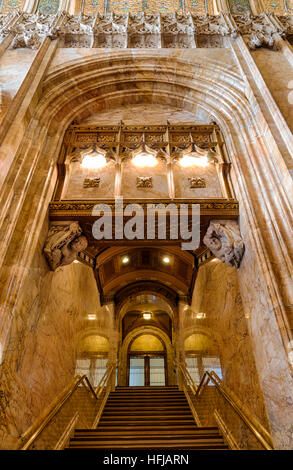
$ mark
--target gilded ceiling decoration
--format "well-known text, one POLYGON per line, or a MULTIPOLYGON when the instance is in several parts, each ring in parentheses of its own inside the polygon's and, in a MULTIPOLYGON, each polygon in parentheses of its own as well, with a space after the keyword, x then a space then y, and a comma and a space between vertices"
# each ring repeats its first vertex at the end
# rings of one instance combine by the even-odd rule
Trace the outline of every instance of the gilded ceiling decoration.
POLYGON ((249 0, 229 0, 229 5, 231 13, 237 15, 242 14, 247 12, 251 12, 250 4, 249 0))
POLYGON ((22 10, 24 6, 25 0, 0 0, 0 10, 1 14, 7 14, 12 12, 14 10, 18 10, 16 9, 22 10))
POLYGON ((59 8, 60 0, 39 0, 38 6, 37 10, 44 14, 55 14, 57 13, 59 8))
MULTIPOLYGON (((283 15, 287 13, 286 10, 285 5, 286 1, 284 0, 264 0, 265 10, 266 11, 272 12, 276 14, 277 15, 283 15)), ((291 1, 289 0, 286 4, 291 3, 291 8, 292 6, 292 0, 291 1)))

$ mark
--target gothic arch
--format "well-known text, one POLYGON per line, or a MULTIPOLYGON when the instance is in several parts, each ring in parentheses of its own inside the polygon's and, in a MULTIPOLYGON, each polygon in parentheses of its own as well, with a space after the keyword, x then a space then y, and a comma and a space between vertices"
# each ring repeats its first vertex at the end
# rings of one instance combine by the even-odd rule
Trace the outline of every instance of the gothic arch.
MULTIPOLYGON (((125 103, 160 103, 187 109, 204 122, 216 121, 221 128, 232 164, 231 176, 237 198, 240 202, 240 226, 246 246, 246 253, 238 273, 244 308, 250 315, 250 328, 255 346, 256 360, 260 381, 266 391, 265 398, 269 410, 281 394, 288 401, 293 380, 286 349, 291 337, 290 306, 293 302, 286 285, 293 274, 290 252, 292 245, 292 182, 286 161, 287 156, 292 154, 292 136, 284 119, 277 117, 272 124, 264 115, 264 109, 255 98, 249 81, 242 80, 240 69, 227 66, 219 60, 192 59, 189 51, 170 51, 162 49, 148 52, 139 50, 99 53, 90 50, 89 59, 76 60, 51 68, 40 94, 40 87, 31 98, 29 109, 21 123, 26 130, 15 154, 7 152, 10 124, 14 117, 8 110, 1 132, 3 168, 7 168, 7 178, 0 196, 6 238, 10 241, 9 250, 14 256, 9 256, 7 245, 1 247, 1 256, 8 282, 1 292, 2 309, 1 344, 6 350, 7 332, 10 328, 21 285, 25 282, 35 251, 41 252, 41 244, 44 240, 47 221, 47 209, 57 177, 56 164, 66 129, 74 119, 88 116, 95 111, 112 108, 125 103), (276 373, 285 378, 276 391, 266 385, 273 381, 276 373), (274 363, 274 351, 278 351, 279 365, 271 367, 263 358, 268 356, 274 363), (13 170, 22 177, 12 179, 13 170), (262 342, 257 342, 259 331, 262 331, 262 342), (24 187, 23 180, 29 180, 30 184, 24 187), (280 207, 289 209, 280 214, 280 207), (20 244, 19 233, 24 236, 20 244)), ((279 410, 279 429, 289 429, 287 412, 279 410)), ((242 44, 240 38, 231 43, 232 50, 242 44)), ((278 441, 278 430, 274 429, 274 436, 278 441)), ((52 42, 50 51, 54 51, 56 43, 52 42)))

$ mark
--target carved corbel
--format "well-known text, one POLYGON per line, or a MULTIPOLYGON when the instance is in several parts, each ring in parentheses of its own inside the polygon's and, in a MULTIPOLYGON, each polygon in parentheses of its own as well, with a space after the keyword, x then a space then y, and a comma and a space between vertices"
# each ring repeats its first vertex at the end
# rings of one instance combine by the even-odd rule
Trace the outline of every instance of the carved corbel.
POLYGON ((229 266, 239 268, 244 254, 245 246, 240 233, 238 222, 230 220, 211 220, 203 242, 217 258, 229 266))
POLYGON ((61 222, 51 225, 48 234, 43 251, 51 270, 55 271, 58 267, 70 264, 77 258, 78 253, 86 249, 88 245, 88 242, 79 225, 78 222, 61 222))

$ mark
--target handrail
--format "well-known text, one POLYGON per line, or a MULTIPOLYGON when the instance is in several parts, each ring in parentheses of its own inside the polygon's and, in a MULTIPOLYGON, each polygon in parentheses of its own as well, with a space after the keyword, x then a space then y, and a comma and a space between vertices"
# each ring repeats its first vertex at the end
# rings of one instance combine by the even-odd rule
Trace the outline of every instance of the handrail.
POLYGON ((111 375, 115 366, 113 364, 111 367, 107 367, 106 371, 105 372, 100 380, 99 384, 98 385, 95 390, 95 393, 97 397, 98 398, 103 388, 104 383, 106 383, 111 375))
POLYGON ((195 397, 198 398, 202 391, 204 386, 205 386, 211 381, 213 382, 217 389, 251 431, 257 439, 266 450, 273 450, 271 437, 269 433, 256 418, 247 416, 246 408, 236 396, 222 381, 214 371, 209 372, 205 372, 198 387, 194 382, 187 368, 182 366, 182 364, 178 364, 182 372, 185 379, 185 381, 188 376, 189 382, 191 381, 193 385, 192 389, 195 397))
POLYGON ((110 367, 108 367, 98 385, 95 391, 86 375, 80 376, 76 376, 70 384, 52 403, 48 410, 46 411, 44 415, 39 418, 36 423, 32 425, 29 429, 22 434, 21 437, 22 442, 25 442, 19 450, 28 450, 28 449, 49 423, 56 415, 59 411, 65 404, 72 395, 79 385, 83 382, 87 385, 91 393, 97 401, 98 400, 104 383, 108 380, 112 373, 114 367, 113 365, 110 367))
POLYGON ((266 450, 273 450, 272 442, 271 437, 269 433, 255 417, 248 417, 246 411, 244 411, 246 407, 241 402, 235 395, 223 382, 214 371, 210 372, 206 371, 196 392, 196 396, 199 396, 201 392, 201 388, 205 385, 207 385, 210 380, 214 383, 218 390, 249 428, 256 438, 266 450), (205 378, 209 378, 208 379, 205 384, 205 378))
POLYGON ((179 363, 178 365, 182 373, 192 390, 194 394, 196 393, 197 389, 197 387, 192 378, 188 370, 182 366, 183 365, 179 363))

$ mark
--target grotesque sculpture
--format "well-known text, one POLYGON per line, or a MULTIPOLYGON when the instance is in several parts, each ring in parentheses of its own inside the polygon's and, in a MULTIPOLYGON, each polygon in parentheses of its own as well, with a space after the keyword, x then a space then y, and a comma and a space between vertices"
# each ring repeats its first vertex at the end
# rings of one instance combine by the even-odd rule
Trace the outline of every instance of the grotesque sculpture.
POLYGON ((208 247, 215 256, 230 267, 234 266, 239 267, 244 253, 244 243, 241 237, 237 222, 228 220, 211 220, 209 227, 203 240, 204 244, 208 247))
POLYGON ((54 271, 60 266, 71 264, 76 258, 78 253, 86 249, 88 245, 86 237, 82 234, 82 230, 77 222, 73 222, 69 223, 62 223, 54 225, 50 227, 44 248, 44 253, 51 269, 54 271))

